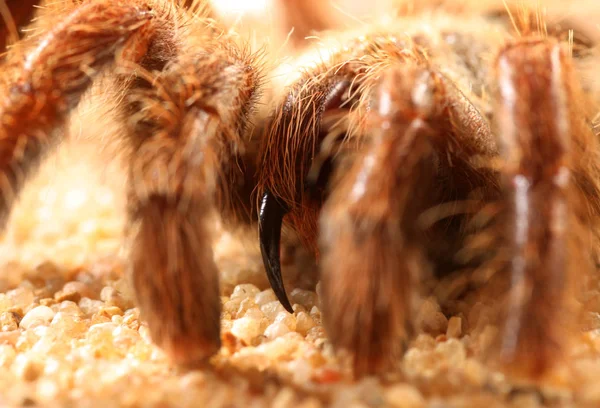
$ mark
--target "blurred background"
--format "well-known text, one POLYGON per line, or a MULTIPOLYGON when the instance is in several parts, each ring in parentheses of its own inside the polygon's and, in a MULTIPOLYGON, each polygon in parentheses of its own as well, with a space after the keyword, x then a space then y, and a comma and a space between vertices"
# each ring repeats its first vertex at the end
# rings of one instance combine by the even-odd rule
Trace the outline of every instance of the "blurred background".
MULTIPOLYGON (((374 17, 389 15, 392 9, 411 9, 445 7, 449 6, 472 12, 478 12, 492 8, 501 9, 506 5, 531 4, 547 9, 551 19, 576 19, 580 25, 589 31, 599 31, 598 26, 600 19, 600 6, 597 0, 423 0, 372 0, 368 1, 356 0, 212 0, 211 4, 218 18, 238 27, 242 26, 252 31, 277 37, 281 35, 281 31, 287 32, 291 26, 295 26, 295 38, 307 33, 304 26, 308 23, 314 28, 321 28, 325 19, 333 21, 340 26, 351 27, 365 22, 374 17)), ((44 0, 0 0, 0 52, 9 44, 17 40, 22 34, 21 28, 33 18, 40 3, 44 4, 44 0)), ((189 7, 202 2, 198 0, 169 0, 189 7)), ((48 4, 57 5, 62 1, 49 0, 48 4)))

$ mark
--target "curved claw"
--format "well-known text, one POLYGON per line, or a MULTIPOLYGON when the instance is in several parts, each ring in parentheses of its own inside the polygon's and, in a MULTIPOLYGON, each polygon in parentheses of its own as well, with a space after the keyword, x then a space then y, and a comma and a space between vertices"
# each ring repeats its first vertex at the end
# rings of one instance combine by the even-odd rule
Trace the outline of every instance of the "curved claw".
POLYGON ((262 197, 259 216, 260 247, 263 261, 269 282, 275 294, 282 305, 288 312, 293 313, 293 310, 286 293, 282 278, 280 260, 280 244, 281 230, 283 218, 289 210, 283 205, 267 190, 262 197))

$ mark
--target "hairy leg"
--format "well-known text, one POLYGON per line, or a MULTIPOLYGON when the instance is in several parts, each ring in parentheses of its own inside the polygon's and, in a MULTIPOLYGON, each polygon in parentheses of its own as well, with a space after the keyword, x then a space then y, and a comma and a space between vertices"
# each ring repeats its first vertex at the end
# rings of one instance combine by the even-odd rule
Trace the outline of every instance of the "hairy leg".
POLYGON ((51 30, 38 39, 21 54, 17 51, 2 68, 3 72, 0 81, 0 228, 6 221, 11 207, 26 179, 48 148, 57 142, 60 134, 57 130, 64 122, 69 112, 76 106, 85 90, 91 85, 93 77, 113 62, 120 52, 126 52, 132 57, 143 55, 153 24, 154 16, 143 2, 107 1, 87 2, 70 12, 51 30))
POLYGON ((524 38, 508 45, 501 51, 496 61, 495 74, 498 89, 496 115, 502 162, 502 174, 506 210, 503 235, 509 255, 510 288, 500 351, 501 362, 514 374, 536 379, 542 377, 564 357, 570 333, 576 331, 576 313, 572 306, 575 285, 592 271, 592 248, 596 237, 584 231, 597 224, 598 210, 597 163, 592 163, 598 150, 598 144, 588 123, 588 109, 568 51, 552 40, 524 38))
POLYGON ((423 99, 410 100, 411 88, 419 86, 425 87, 427 98, 432 90, 431 78, 423 71, 408 66, 387 72, 375 90, 373 130, 372 142, 352 167, 335 186, 322 211, 320 226, 320 237, 324 324, 334 346, 353 351, 355 372, 359 375, 383 369, 401 356, 404 350, 403 343, 412 330, 410 318, 412 307, 411 299, 414 294, 417 280, 425 262, 418 242, 421 237, 413 227, 423 196, 410 197, 419 191, 425 191, 432 180, 431 168, 427 168, 425 161, 431 154, 430 131, 426 124, 430 108, 423 99), (416 189, 420 184, 424 190, 416 189))
POLYGON ((213 259, 210 214, 227 206, 235 181, 226 177, 236 169, 235 154, 244 146, 240 138, 258 86, 258 74, 251 59, 243 56, 223 37, 220 46, 207 37, 204 43, 180 52, 178 56, 144 86, 140 83, 130 102, 130 112, 138 112, 129 119, 131 149, 129 175, 128 215, 130 224, 127 230, 131 245, 130 266, 139 307, 143 316, 148 322, 153 340, 177 363, 195 365, 215 353, 220 345, 220 298, 217 269, 213 259))
POLYGON ((59 141, 59 128, 97 74, 106 67, 117 67, 125 98, 123 113, 126 118, 130 151, 129 228, 132 275, 141 311, 149 323, 153 338, 177 363, 195 363, 215 352, 219 345, 219 307, 218 277, 212 257, 209 215, 214 208, 225 213, 233 206, 228 202, 240 169, 234 159, 245 153, 241 136, 247 133, 248 115, 252 109, 259 78, 253 59, 241 52, 225 37, 218 37, 208 25, 202 30, 202 17, 191 17, 170 4, 161 5, 148 1, 99 1, 77 5, 51 30, 16 50, 3 74, 0 90, 0 222, 5 223, 11 206, 28 175, 50 145, 59 141), (197 31, 177 30, 194 18, 197 31))
MULTIPOLYGON (((467 159, 476 155, 489 155, 491 135, 485 121, 467 100, 446 78, 424 66, 405 61, 387 69, 372 90, 374 98, 366 124, 367 140, 362 152, 347 172, 338 175, 340 182, 333 181, 331 194, 324 205, 320 220, 320 239, 324 322, 328 335, 335 346, 353 352, 356 375, 383 371, 399 360, 404 350, 404 345, 414 330, 414 301, 419 292, 419 278, 433 265, 428 262, 428 239, 418 219, 424 211, 445 200, 447 185, 438 181, 440 177, 447 179, 445 172, 454 173, 451 190, 455 192, 461 188, 460 183, 467 181, 476 185, 484 185, 484 179, 477 180, 477 171, 471 167, 467 159)), ((445 234, 443 227, 433 234, 445 234)))

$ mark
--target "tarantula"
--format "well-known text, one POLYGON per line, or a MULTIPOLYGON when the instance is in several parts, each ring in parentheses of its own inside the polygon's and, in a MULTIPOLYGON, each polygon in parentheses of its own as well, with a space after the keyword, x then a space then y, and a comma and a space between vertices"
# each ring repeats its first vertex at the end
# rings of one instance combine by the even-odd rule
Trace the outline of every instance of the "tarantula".
POLYGON ((537 380, 552 369, 567 344, 568 332, 559 330, 573 318, 567 315, 579 278, 597 271, 600 186, 597 116, 600 111, 600 90, 585 71, 595 59, 592 40, 558 25, 546 24, 540 11, 521 9, 513 13, 473 13, 451 9, 401 11, 388 21, 354 30, 324 32, 316 48, 308 41, 295 41, 300 51, 295 62, 269 72, 263 58, 211 19, 200 1, 189 8, 159 0, 87 0, 67 2, 58 19, 41 18, 39 34, 16 44, 4 64, 0 86, 0 220, 3 225, 28 175, 61 134, 58 130, 100 72, 112 74, 123 95, 119 110, 128 151, 128 219, 129 261, 137 302, 155 341, 177 364, 195 364, 214 354, 220 347, 220 306, 218 274, 212 255, 209 215, 214 209, 228 225, 258 225, 261 250, 269 280, 284 308, 293 313, 283 285, 279 258, 282 224, 319 256, 324 324, 333 346, 352 352, 356 374, 383 372, 400 357, 414 330, 414 300, 421 276, 492 270, 507 289, 499 347, 501 364, 508 370, 537 380), (270 114, 260 114, 260 96, 268 91, 270 114))

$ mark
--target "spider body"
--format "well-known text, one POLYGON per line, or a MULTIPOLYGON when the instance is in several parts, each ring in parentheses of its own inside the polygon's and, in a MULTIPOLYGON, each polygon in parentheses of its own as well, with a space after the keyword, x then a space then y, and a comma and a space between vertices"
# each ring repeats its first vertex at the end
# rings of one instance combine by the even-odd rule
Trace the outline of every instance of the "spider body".
MULTIPOLYGON (((331 43, 324 40, 327 57, 300 70, 304 74, 290 86, 285 102, 278 107, 264 146, 261 183, 288 214, 290 224, 309 246, 319 247, 325 327, 334 345, 353 351, 356 372, 376 372, 403 354, 402 342, 415 331, 413 296, 419 281, 431 271, 438 274, 487 269, 504 278, 495 281, 506 288, 499 352, 504 368, 531 379, 543 376, 567 347, 568 329, 576 319, 570 308, 576 276, 587 276, 595 271, 592 260, 596 255, 599 186, 597 179, 597 138, 589 124, 598 112, 598 94, 582 92, 577 69, 566 44, 535 30, 515 40, 505 22, 474 16, 458 25, 451 15, 431 13, 415 17, 408 16, 331 43), (327 185, 323 200, 315 204, 310 192, 321 184, 327 185)), ((280 270, 275 260, 267 264, 275 275, 280 270)))
POLYGON ((571 42, 540 25, 534 29, 527 22, 535 13, 521 15, 521 36, 514 36, 508 19, 439 11, 396 16, 388 23, 346 33, 323 34, 323 42, 307 61, 300 57, 282 85, 274 79, 270 116, 258 115, 260 93, 277 73, 265 72, 264 64, 202 13, 193 13, 178 5, 152 0, 121 1, 93 0, 69 4, 61 13, 61 22, 18 45, 8 57, 0 86, 0 220, 4 222, 28 174, 61 133, 57 131, 99 72, 113 72, 125 96, 119 107, 128 151, 128 236, 131 274, 138 304, 154 339, 176 363, 196 365, 215 353, 220 345, 218 271, 212 259, 210 213, 215 212, 227 223, 257 225, 267 274, 277 296, 289 312, 293 311, 284 289, 279 258, 281 227, 294 231, 319 257, 323 291, 322 303, 326 330, 334 346, 351 351, 357 375, 393 368, 417 328, 413 311, 423 276, 488 271, 506 290, 498 348, 501 364, 513 373, 538 380, 551 370, 567 346, 571 327, 569 315, 577 277, 596 273, 597 230, 600 202, 598 143, 593 121, 600 109, 597 85, 585 82, 585 64, 595 57, 588 48, 573 58, 571 42))

